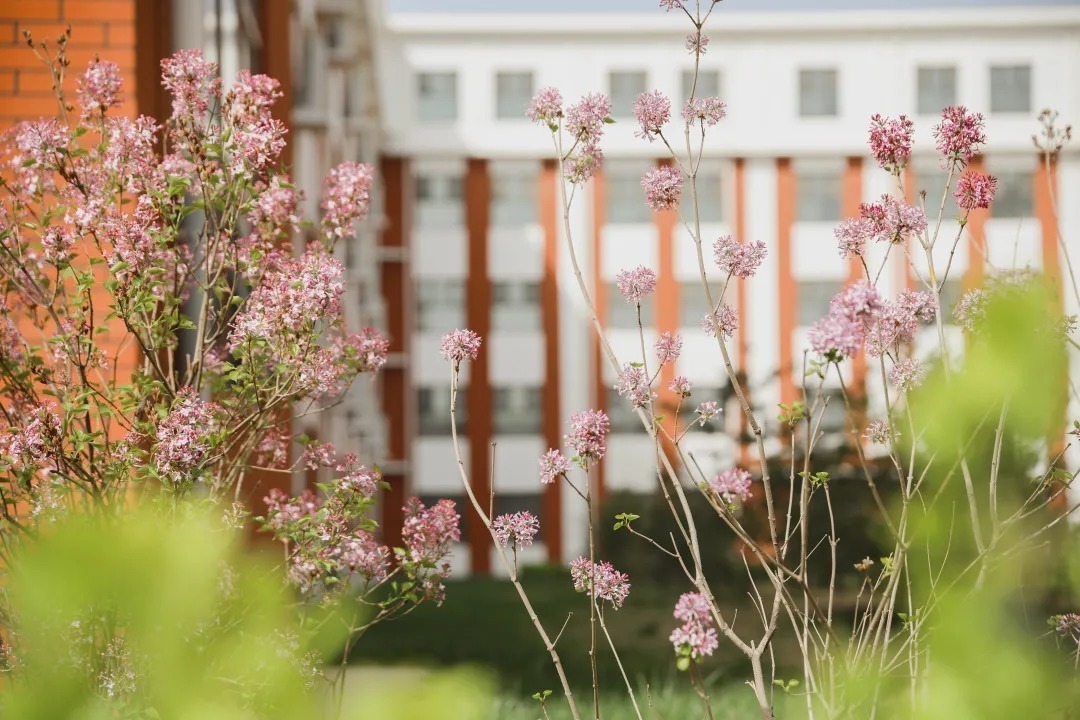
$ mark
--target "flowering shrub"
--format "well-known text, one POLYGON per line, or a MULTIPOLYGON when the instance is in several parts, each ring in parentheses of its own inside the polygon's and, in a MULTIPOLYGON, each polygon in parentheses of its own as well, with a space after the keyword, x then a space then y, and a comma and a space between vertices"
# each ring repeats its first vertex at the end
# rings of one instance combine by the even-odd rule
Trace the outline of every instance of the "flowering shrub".
MULTIPOLYGON (((764 241, 726 236, 714 239, 712 263, 706 261, 696 178, 706 138, 727 113, 724 103, 692 92, 674 128, 670 100, 659 91, 644 92, 633 103, 637 137, 666 151, 666 157, 642 176, 643 202, 656 211, 678 213, 699 261, 704 333, 714 340, 757 454, 752 461, 707 478, 683 441, 721 413, 715 400, 692 405, 693 385, 680 374, 666 388, 676 399, 674 415, 659 415, 659 370, 681 357, 683 338, 664 332, 648 353, 640 303, 656 289, 657 273, 643 265, 617 274, 618 290, 637 311, 641 356, 620 358, 609 342, 578 263, 573 227, 562 229, 572 268, 621 398, 636 414, 656 451, 658 489, 678 531, 655 539, 637 529, 633 513, 616 514, 614 527, 678 564, 688 587, 673 611, 679 624, 670 635, 676 667, 688 674, 709 718, 714 715, 701 666, 724 641, 746 656, 750 673, 746 681, 765 720, 773 717, 777 691, 799 695, 807 717, 985 716, 985 692, 962 678, 971 659, 955 648, 987 648, 986 624, 1004 619, 1022 562, 1063 517, 1059 506, 1075 473, 1063 468, 1061 412, 1067 348, 1075 349, 1074 318, 1062 317, 1051 279, 1028 271, 991 273, 982 289, 970 289, 953 308, 942 306, 942 291, 972 215, 992 206, 999 181, 971 166, 987 142, 983 115, 961 106, 946 108, 931 132, 947 184, 942 198, 928 198, 906 186, 916 127, 907 116, 869 118, 869 154, 896 187, 835 228, 839 262, 852 261, 861 276, 841 289, 808 333, 800 400, 782 405, 774 423, 764 419, 732 362, 729 343, 739 328, 739 315, 726 300, 738 282, 753 282, 769 251, 764 241), (839 623, 837 532, 834 479, 816 460, 830 388, 840 390, 851 453, 843 462, 860 468, 891 553, 853 564, 862 586, 839 623), (726 527, 743 554, 753 617, 733 616, 719 603, 703 568, 698 529, 709 521, 726 527), (780 634, 791 640, 801 661, 797 679, 783 679, 774 646, 780 634), (952 311, 967 338, 963 352, 946 338, 943 316, 952 311), (880 281, 884 270, 902 267, 915 286, 894 291, 880 281), (880 406, 861 402, 866 368, 880 385, 880 406), (957 235, 942 235, 949 196, 955 199, 957 235), (825 587, 813 581, 810 560, 828 565, 825 587), (698 491, 711 513, 692 513, 688 494, 698 491), (1037 452, 1052 459, 1041 466, 1025 465, 1016 458, 1037 452), (930 353, 916 347, 919 336, 936 336, 930 353)), ((564 450, 552 447, 538 460, 541 483, 565 483, 587 506, 589 552, 570 563, 572 585, 589 599, 594 718, 601 715, 595 656, 601 631, 620 669, 637 718, 645 718, 619 657, 617 640, 608 633, 603 614, 631 604, 630 578, 597 556, 595 466, 607 453, 609 424, 606 414, 591 408, 571 415, 564 450)), ((526 114, 549 131, 559 172, 558 197, 565 215, 604 159, 600 146, 611 103, 593 93, 565 109, 559 91, 545 87, 533 100, 526 114)), ((455 420, 451 425, 462 483, 554 664, 572 717, 583 717, 565 673, 557 649, 517 577, 517 558, 507 556, 512 518, 489 518, 462 465, 455 420)), ((684 45, 698 64, 710 42, 703 29, 718 2, 659 1, 662 10, 684 14, 693 27, 684 45)), ((457 329, 443 343, 452 367, 451 416, 462 362, 482 351, 473 333, 457 329)), ((1046 112, 1035 141, 1048 167, 1070 137, 1046 112)), ((1077 656, 1076 614, 1054 616, 1051 632, 1077 656)), ((1039 671, 1058 679, 1065 666, 1041 664, 1039 671)), ((1069 262, 1068 284, 1080 304, 1080 292, 1069 262)), ((534 696, 545 707, 548 690, 534 696)))
MULTIPOLYGON (((115 64, 94 60, 76 82, 79 113, 68 112, 62 90, 58 90, 59 117, 22 122, 0 139, 0 304, 4 310, 0 328, 0 536, 0 562, 9 568, 19 547, 71 515, 96 512, 110 518, 143 500, 173 515, 192 505, 221 504, 227 523, 242 526, 251 515, 252 471, 290 473, 300 465, 338 475, 296 499, 271 490, 266 517, 257 519, 286 549, 288 579, 312 606, 356 600, 342 622, 351 642, 365 627, 442 595, 450 544, 459 539, 458 514, 448 500, 428 509, 411 499, 405 508, 404 548, 381 546, 370 513, 382 481, 379 473, 329 446, 308 442, 305 453, 295 452, 291 416, 316 414, 336 403, 358 375, 377 372, 385 363, 389 344, 373 329, 349 330, 342 315, 343 269, 333 252, 367 214, 375 179, 371 167, 347 161, 328 172, 323 189, 322 215, 299 253, 292 253, 292 235, 308 225, 299 214, 300 194, 278 166, 286 128, 270 111, 281 95, 275 79, 241 70, 225 92, 216 66, 197 51, 180 51, 161 63, 162 82, 172 97, 172 114, 162 122, 145 116, 133 119, 113 114, 123 100, 123 83, 115 64)), ((76 650, 92 665, 120 663, 128 655, 118 639, 93 636, 76 650)), ((143 692, 137 677, 113 673, 98 688, 106 701, 143 692)), ((36 47, 60 89, 64 88, 66 35, 53 56, 43 43, 36 47)), ((19 656, 17 624, 3 608, 2 640, 9 655, 19 656)), ((462 341, 457 353, 468 355, 468 341, 462 341)))

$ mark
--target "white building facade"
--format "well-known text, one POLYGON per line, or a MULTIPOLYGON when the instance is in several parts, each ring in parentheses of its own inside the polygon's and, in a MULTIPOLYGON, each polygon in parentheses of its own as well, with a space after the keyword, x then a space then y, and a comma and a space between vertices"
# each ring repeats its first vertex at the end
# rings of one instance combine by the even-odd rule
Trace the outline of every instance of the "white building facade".
MULTIPOLYGON (((694 245, 675 214, 649 211, 639 182, 642 172, 666 158, 664 144, 638 139, 630 107, 639 92, 661 89, 678 109, 687 96, 695 59, 682 46, 690 26, 684 15, 657 10, 649 14, 389 13, 378 50, 386 201, 402 215, 393 222, 393 256, 400 272, 383 291, 405 303, 397 330, 407 364, 401 457, 396 458, 406 492, 465 501, 454 462, 447 414, 449 371, 437 348, 444 332, 468 326, 486 337, 480 361, 469 365, 463 424, 466 465, 482 497, 494 481, 497 512, 529 509, 541 516, 543 540, 524 561, 568 561, 585 547, 585 509, 575 496, 538 482, 537 456, 562 442, 571 412, 602 408, 613 418, 613 432, 600 477, 606 491, 650 492, 656 487, 655 449, 626 402, 610 389, 616 378, 602 358, 566 250, 550 134, 523 116, 536 90, 554 85, 569 103, 590 91, 611 95, 615 120, 601 144, 606 157, 602 171, 575 198, 568 228, 613 346, 622 361, 640 357, 636 316, 613 287, 617 272, 643 263, 659 274, 659 290, 643 307, 647 348, 661 331, 681 332, 686 343, 676 371, 695 383, 694 400, 729 400, 728 380, 713 340, 700 329, 704 308, 694 245)), ((925 188, 934 217, 944 183, 930 133, 944 106, 961 104, 986 116, 987 147, 975 164, 999 178, 999 196, 991 211, 972 215, 953 261, 944 295, 946 304, 999 268, 1034 268, 1059 274, 1064 265, 1051 214, 1048 179, 1031 139, 1040 109, 1054 107, 1065 121, 1080 119, 1080 7, 1017 7, 857 11, 714 12, 705 31, 711 39, 698 76, 697 95, 716 95, 728 104, 728 116, 710 131, 698 183, 707 263, 712 269, 710 243, 722 234, 768 244, 769 256, 755 277, 728 288, 728 301, 738 309, 741 329, 730 345, 738 371, 746 375, 756 413, 773 435, 777 403, 799 399, 807 328, 826 313, 830 297, 863 270, 840 258, 832 230, 862 204, 899 190, 867 154, 870 115, 908 115, 916 123, 916 154, 904 178, 910 203, 925 188)), ((739 436, 745 430, 733 401, 725 419, 686 443, 707 471, 754 461, 739 436)), ((1065 239, 1080 260, 1080 241, 1068 231, 1080 225, 1080 156, 1068 148, 1052 170, 1065 239)), ((483 527, 470 518, 456 564, 479 573, 493 568, 483 527)), ((926 276, 924 258, 911 273, 901 252, 893 252, 878 286, 888 297, 926 276)), ((848 364, 844 370, 863 379, 870 418, 884 414, 875 369, 848 364)), ((946 264, 958 226, 946 220, 937 271, 946 264)), ((824 425, 841 432, 843 418, 833 413, 824 425)), ((1063 291, 1065 312, 1077 313, 1075 298, 1063 291)), ((917 351, 931 353, 937 340, 926 336, 917 351)), ((872 269, 883 264, 883 246, 869 259, 872 269)), ((958 329, 948 328, 950 342, 961 345, 958 329)), ((681 126, 668 125, 681 142, 681 126)))

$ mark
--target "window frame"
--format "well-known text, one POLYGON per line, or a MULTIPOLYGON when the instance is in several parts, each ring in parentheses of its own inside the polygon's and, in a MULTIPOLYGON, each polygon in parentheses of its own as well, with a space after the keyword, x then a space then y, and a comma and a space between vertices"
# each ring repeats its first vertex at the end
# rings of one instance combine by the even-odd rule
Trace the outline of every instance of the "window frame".
POLYGON ((459 78, 457 70, 434 70, 423 70, 416 72, 414 86, 416 109, 416 120, 421 123, 428 124, 453 123, 459 119, 459 78), (450 96, 450 112, 438 112, 431 114, 425 113, 425 108, 431 109, 431 102, 425 102, 425 93, 424 86, 425 80, 430 80, 435 78, 450 78, 451 91, 450 96))
POLYGON ((836 118, 840 116, 840 70, 835 67, 808 67, 806 68, 799 68, 797 84, 798 96, 798 114, 800 118, 809 119, 836 118), (826 76, 831 77, 831 100, 828 104, 828 109, 821 111, 812 109, 806 83, 813 78, 819 79, 826 76))

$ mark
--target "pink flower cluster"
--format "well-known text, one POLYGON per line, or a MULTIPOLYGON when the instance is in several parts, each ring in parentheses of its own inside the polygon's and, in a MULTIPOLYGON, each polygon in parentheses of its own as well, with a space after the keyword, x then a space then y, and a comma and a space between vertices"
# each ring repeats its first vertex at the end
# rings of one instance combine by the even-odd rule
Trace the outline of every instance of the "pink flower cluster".
POLYGON ((954 317, 959 325, 968 332, 976 332, 985 316, 989 295, 984 289, 970 289, 963 294, 953 310, 954 317))
POLYGON ((708 36, 699 30, 688 34, 685 39, 685 46, 689 53, 699 55, 705 54, 710 40, 708 36))
POLYGON ((629 576, 616 570, 607 562, 592 563, 588 558, 581 556, 570 563, 571 576, 574 588, 578 592, 587 592, 594 601, 608 601, 616 611, 624 604, 630 590, 629 576))
POLYGON ((655 211, 660 211, 672 209, 678 206, 681 195, 683 180, 682 173, 676 168, 670 166, 652 167, 642 176, 641 184, 645 192, 647 204, 655 211))
POLYGON ((739 325, 737 312, 728 303, 721 303, 720 307, 714 312, 704 316, 702 323, 703 330, 710 336, 730 339, 738 329, 739 325))
POLYGON ((887 118, 875 113, 871 119, 869 142, 873 156, 881 168, 898 176, 907 165, 911 157, 914 128, 914 123, 904 115, 900 115, 897 119, 887 118))
POLYGON ((661 364, 673 363, 678 359, 681 354, 683 344, 683 340, 680 335, 670 332, 663 332, 655 344, 656 355, 661 364))
POLYGON ((890 444, 890 433, 888 421, 881 419, 876 419, 870 422, 863 434, 864 437, 877 444, 886 445, 890 444))
POLYGON ((122 83, 119 67, 116 63, 95 58, 89 64, 86 70, 77 82, 77 97, 82 108, 84 118, 120 105, 122 101, 120 92, 122 83))
POLYGON ((989 175, 972 171, 968 171, 958 181, 954 195, 960 208, 969 211, 989 208, 993 201, 997 190, 997 179, 989 175))
POLYGON ((606 451, 606 437, 610 429, 610 422, 608 417, 603 411, 591 410, 585 410, 573 414, 570 419, 570 432, 564 437, 568 445, 576 452, 583 463, 601 460, 606 451))
POLYGON ((669 391, 681 398, 689 397, 692 393, 692 383, 685 376, 679 375, 674 377, 669 386, 669 391))
POLYGON ((928 323, 934 320, 938 304, 933 294, 927 291, 902 290, 894 302, 886 301, 882 302, 869 327, 866 338, 867 353, 872 357, 880 357, 890 352, 897 353, 899 344, 913 341, 920 322, 928 323))
POLYGON ((449 558, 453 543, 460 541, 459 517, 454 502, 446 499, 439 500, 434 506, 427 508, 416 498, 411 498, 404 507, 405 517, 402 533, 405 550, 402 556, 404 562, 409 565, 410 574, 416 578, 424 592, 425 597, 434 599, 440 605, 444 594, 443 582, 450 574, 449 558))
POLYGON ((657 284, 657 278, 655 272, 644 266, 639 266, 630 270, 621 270, 616 277, 617 287, 628 303, 639 303, 646 297, 650 295, 655 291, 657 284))
POLYGON ((687 125, 696 122, 700 122, 703 128, 707 126, 712 127, 727 115, 726 104, 716 97, 694 97, 687 101, 682 111, 682 116, 687 125))
POLYGON ((493 529, 496 542, 503 547, 526 547, 532 545, 535 536, 539 530, 539 521, 537 517, 528 511, 522 511, 513 513, 500 515, 493 521, 493 529))
POLYGON ((540 457, 538 462, 540 470, 540 479, 543 484, 550 484, 556 481, 560 477, 564 476, 571 470, 571 461, 562 454, 560 450, 556 449, 550 449, 540 457))
POLYGON ((176 399, 169 413, 158 426, 152 459, 158 474, 162 479, 178 485, 195 479, 194 475, 207 459, 211 450, 209 438, 216 430, 220 408, 214 403, 202 400, 194 388, 186 387, 178 391, 176 399))
POLYGON ((644 368, 627 363, 619 374, 618 382, 613 386, 619 395, 629 400, 635 409, 645 407, 649 402, 657 397, 650 387, 649 379, 644 368))
POLYGON ((942 157, 946 167, 966 164, 978 153, 982 144, 986 142, 984 129, 985 121, 982 113, 972 113, 963 106, 952 106, 944 109, 941 122, 932 129, 937 148, 942 157))
POLYGON ((864 255, 866 243, 870 240, 893 243, 901 243, 913 235, 917 235, 925 231, 927 224, 925 213, 921 207, 906 204, 888 195, 883 195, 879 202, 861 204, 859 217, 846 219, 834 231, 842 258, 864 255))
POLYGON ((0 455, 9 456, 15 466, 36 466, 48 458, 49 454, 59 452, 62 441, 62 422, 53 409, 44 405, 38 405, 25 414, 30 419, 25 426, 10 435, 0 438, 0 455))
POLYGON ((909 358, 897 362, 889 371, 887 375, 889 382, 896 387, 898 392, 904 393, 922 384, 927 372, 924 364, 917 360, 909 358))
POLYGON ((352 235, 353 223, 367 215, 369 207, 371 190, 374 182, 374 171, 371 165, 354 162, 344 162, 330 170, 325 180, 324 195, 321 205, 323 212, 322 227, 324 235, 329 238, 339 239, 352 235))
POLYGON ((563 102, 562 97, 558 89, 550 86, 540 89, 531 101, 526 111, 526 116, 534 122, 546 124, 552 127, 563 114, 562 106, 563 102))
POLYGON ((720 410, 717 401, 710 401, 701 402, 696 411, 697 414, 696 421, 700 426, 704 426, 719 414, 720 410))
POLYGON ((635 135, 651 142, 658 136, 662 134, 662 127, 670 120, 671 104, 668 98, 659 90, 639 94, 634 103, 633 110, 635 117, 639 123, 640 129, 635 135))
POLYGON ((767 248, 764 242, 758 241, 746 244, 741 244, 729 235, 718 238, 713 244, 715 262, 720 269, 730 275, 745 279, 753 276, 764 260, 767 254, 767 248))
POLYGON ((808 338, 813 349, 830 360, 838 361, 844 358, 854 356, 858 351, 865 337, 866 333, 882 306, 882 299, 875 289, 869 285, 863 279, 841 291, 830 302, 830 310, 828 315, 810 328, 808 338))
POLYGON ((198 122, 210 108, 212 102, 220 98, 221 84, 216 63, 205 60, 201 49, 177 51, 172 57, 161 60, 162 76, 162 83, 172 96, 172 118, 181 124, 190 124, 198 122))
POLYGON ((482 341, 478 334, 468 329, 456 329, 443 336, 441 344, 441 352, 445 359, 456 364, 466 359, 473 360, 477 358, 482 341))
POLYGON ((711 656, 718 646, 718 637, 708 600, 699 593, 686 593, 681 595, 675 606, 673 616, 683 624, 674 630, 669 638, 679 656, 687 654, 694 659, 711 656))
POLYGON ((282 258, 279 267, 265 274, 246 302, 234 322, 229 345, 233 350, 249 339, 260 339, 275 343, 304 332, 320 319, 338 317, 341 310, 340 298, 344 292, 342 263, 326 254, 309 250, 302 258, 282 258))
POLYGON ((710 481, 709 487, 728 508, 734 510, 745 504, 752 496, 752 477, 750 473, 743 469, 737 467, 722 472, 710 481))

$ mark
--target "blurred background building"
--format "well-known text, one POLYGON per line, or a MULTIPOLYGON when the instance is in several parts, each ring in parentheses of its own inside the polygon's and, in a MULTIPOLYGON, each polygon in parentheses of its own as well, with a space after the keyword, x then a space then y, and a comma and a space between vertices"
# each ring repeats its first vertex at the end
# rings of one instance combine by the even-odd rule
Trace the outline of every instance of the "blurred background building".
MULTIPOLYGON (((443 332, 467 326, 486 337, 479 361, 469 364, 461 412, 468 470, 482 498, 494 480, 498 512, 529 509, 541 516, 543 539, 523 561, 567 561, 585 545, 585 507, 556 486, 538 483, 536 458, 549 447, 560 447, 570 413, 592 407, 612 417, 613 437, 599 476, 605 489, 649 492, 655 488, 655 451, 626 403, 611 389, 615 378, 600 356, 567 256, 549 133, 525 119, 524 110, 535 91, 551 84, 570 102, 593 90, 611 95, 615 120, 602 144, 608 162, 577 198, 568 225, 619 359, 638 360, 636 316, 613 287, 617 271, 643 263, 658 272, 659 288, 643 308, 648 346, 662 330, 681 332, 686 344, 677 371, 695 382, 694 403, 715 398, 728 408, 722 421, 694 433, 687 443, 706 473, 755 458, 742 443, 745 430, 713 342, 699 328, 704 306, 693 245, 675 213, 652 213, 645 204, 639 176, 666 157, 663 145, 636 139, 631 107, 638 93, 659 88, 680 108, 693 78, 693 57, 682 48, 689 22, 679 12, 665 14, 653 0, 547 0, 543 3, 445 0, 0 0, 0 132, 19 119, 53 113, 49 79, 22 44, 22 30, 47 39, 71 23, 73 69, 80 69, 95 52, 120 64, 127 78, 128 111, 165 117, 169 106, 158 81, 158 61, 178 48, 200 47, 221 65, 225 82, 242 66, 271 74, 284 84, 277 112, 291 130, 286 159, 314 218, 324 171, 344 159, 378 164, 381 184, 372 216, 341 254, 349 274, 348 318, 352 326, 376 325, 391 339, 391 362, 375 382, 362 377, 345 402, 316 425, 296 428, 378 464, 389 482, 380 517, 389 541, 396 540, 405 494, 465 502, 454 466, 447 415, 449 372, 437 349, 443 332)), ((943 106, 961 103, 987 116, 988 153, 976 163, 1000 179, 993 211, 974 215, 958 247, 945 294, 947 305, 994 268, 1041 267, 1060 279, 1062 261, 1052 219, 1048 179, 1031 141, 1040 109, 1054 106, 1066 122, 1080 120, 1080 5, 1076 1, 822 0, 811 11, 803 0, 724 0, 712 16, 696 94, 721 96, 730 114, 710 134, 698 183, 705 244, 724 234, 768 243, 769 257, 754 279, 728 289, 742 326, 731 346, 738 371, 746 375, 757 414, 774 431, 776 404, 800 398, 806 329, 826 313, 830 297, 862 269, 839 259, 831 230, 864 203, 896 188, 867 157, 866 132, 870 115, 907 113, 917 124, 917 154, 905 179, 909 202, 924 188, 935 208, 944 184, 929 132, 943 106)), ((1080 252, 1068 229, 1080 226, 1080 161, 1071 150, 1052 169, 1065 237, 1080 252)), ((465 538, 454 559, 460 571, 492 570, 489 538, 475 518, 466 518, 465 538)), ((851 368, 869 418, 884 414, 875 367, 851 368)), ((888 294, 919 283, 895 250, 881 279, 888 294)), ((826 431, 844 437, 841 403, 835 400, 823 422, 826 431)), ((944 265, 958 228, 947 220, 938 248, 944 265)), ((1078 312, 1073 297, 1063 292, 1067 312, 1078 312)), ((929 353, 936 342, 929 335, 918 343, 929 353)), ((291 478, 294 491, 311 478, 291 478)))

